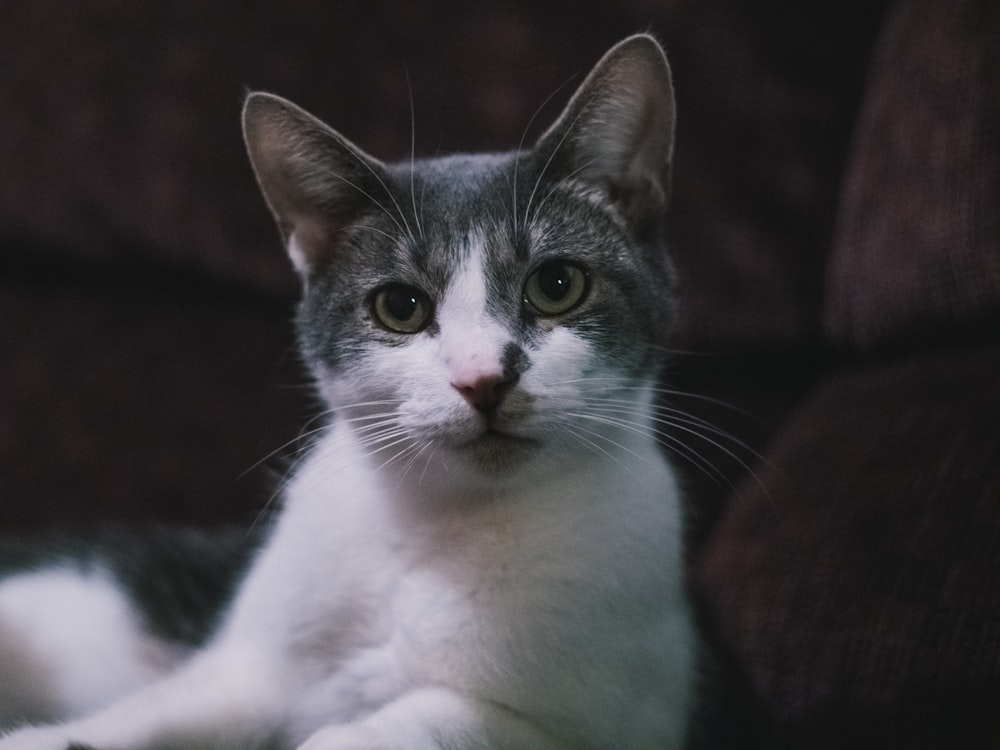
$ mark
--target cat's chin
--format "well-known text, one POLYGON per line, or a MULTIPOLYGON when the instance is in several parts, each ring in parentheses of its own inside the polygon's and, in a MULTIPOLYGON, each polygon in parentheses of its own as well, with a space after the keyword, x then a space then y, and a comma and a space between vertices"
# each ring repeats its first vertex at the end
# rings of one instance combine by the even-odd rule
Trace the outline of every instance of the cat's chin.
POLYGON ((471 439, 448 446, 451 452, 475 474, 494 480, 502 480, 516 475, 537 450, 537 442, 532 439, 518 436, 492 429, 488 429, 471 439))

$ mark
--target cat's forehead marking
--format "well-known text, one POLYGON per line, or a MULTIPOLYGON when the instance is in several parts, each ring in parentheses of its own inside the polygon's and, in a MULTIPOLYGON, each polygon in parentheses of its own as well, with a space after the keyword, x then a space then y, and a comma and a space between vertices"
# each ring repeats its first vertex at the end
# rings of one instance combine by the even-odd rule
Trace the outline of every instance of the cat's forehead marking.
POLYGON ((465 237, 462 252, 457 255, 456 266, 453 270, 443 304, 446 310, 453 314, 480 317, 486 307, 487 294, 486 273, 484 266, 486 239, 483 232, 475 227, 465 237))
POLYGON ((481 230, 472 230, 467 234, 442 299, 438 317, 442 357, 451 370, 453 377, 469 377, 468 372, 491 371, 504 366, 504 352, 511 342, 509 328, 494 315, 488 298, 490 285, 487 277, 486 236, 481 230))

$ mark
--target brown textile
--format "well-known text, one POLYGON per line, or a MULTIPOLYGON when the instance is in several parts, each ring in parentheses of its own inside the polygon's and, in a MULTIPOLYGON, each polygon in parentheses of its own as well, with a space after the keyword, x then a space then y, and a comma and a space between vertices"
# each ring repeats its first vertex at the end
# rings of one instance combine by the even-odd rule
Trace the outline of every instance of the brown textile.
POLYGON ((863 349, 916 341, 993 319, 1000 313, 1000 21, 1000 4, 994 0, 918 0, 898 3, 885 28, 871 74, 844 183, 836 239, 827 278, 825 323, 831 337, 842 345, 863 349))
POLYGON ((997 416, 1000 412, 1000 349, 995 345, 967 350, 949 350, 836 375, 815 389, 784 424, 757 470, 763 487, 746 480, 699 557, 698 576, 727 642, 733 645, 756 690, 777 717, 781 735, 802 747, 996 747, 1000 739, 1000 539, 1000 445, 997 441, 997 416))

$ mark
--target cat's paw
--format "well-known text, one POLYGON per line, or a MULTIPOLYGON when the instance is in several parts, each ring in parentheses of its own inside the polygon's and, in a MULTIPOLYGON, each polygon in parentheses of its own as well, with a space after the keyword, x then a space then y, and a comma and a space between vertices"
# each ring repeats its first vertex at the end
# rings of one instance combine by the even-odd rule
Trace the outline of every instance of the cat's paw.
POLYGON ((356 725, 326 727, 317 731, 296 749, 299 750, 388 750, 387 746, 376 733, 365 727, 356 725))
POLYGON ((0 750, 92 750, 86 746, 74 742, 61 727, 30 727, 21 729, 0 737, 0 750))

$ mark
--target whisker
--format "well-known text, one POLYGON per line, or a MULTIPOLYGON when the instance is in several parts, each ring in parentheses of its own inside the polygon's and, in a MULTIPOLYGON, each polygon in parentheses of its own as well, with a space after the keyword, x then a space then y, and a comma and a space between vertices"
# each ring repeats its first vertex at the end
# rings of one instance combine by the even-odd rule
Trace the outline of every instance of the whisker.
MULTIPOLYGON (((744 463, 728 448, 704 434, 697 432, 694 428, 700 428, 711 434, 729 440, 735 445, 755 453, 752 448, 743 444, 736 438, 704 421, 699 418, 691 417, 682 411, 672 416, 648 416, 651 421, 663 425, 677 428, 685 433, 694 435, 724 452, 735 460, 740 461, 742 466, 749 471, 750 467, 744 463)), ((620 418, 608 416, 609 424, 613 422, 624 428, 629 428, 637 432, 641 431, 634 423, 626 422, 620 418)), ((669 436, 665 431, 649 427, 651 433, 665 437, 669 436)), ((638 409, 628 412, 635 415, 647 416, 643 411, 638 409)), ((612 411, 609 404, 610 414, 621 414, 621 409, 616 407, 612 411)))
POLYGON ((539 214, 548 200, 553 195, 564 186, 571 183, 575 177, 596 162, 596 157, 581 165, 554 184, 540 201, 533 211, 535 215, 539 214))
MULTIPOLYGON (((598 432, 586 431, 590 434, 601 439, 621 450, 646 463, 650 462, 648 458, 641 455, 624 445, 612 439, 608 436, 598 432)), ((624 429, 624 425, 618 424, 614 421, 584 413, 577 412, 575 413, 569 413, 568 416, 590 420, 599 423, 624 429)), ((642 434, 641 430, 635 429, 634 432, 642 434)))
POLYGON ((565 433, 579 442, 583 445, 605 456, 621 466, 621 461, 614 455, 593 441, 583 437, 576 432, 577 429, 597 437, 603 437, 596 433, 584 429, 575 424, 573 430, 567 429, 564 430, 565 433))
POLYGON ((637 383, 633 380, 625 377, 604 376, 597 377, 589 376, 578 378, 549 382, 545 385, 550 388, 562 385, 571 385, 588 383, 603 384, 609 384, 613 390, 623 391, 647 392, 659 396, 672 396, 689 399, 711 404, 737 413, 749 419, 756 419, 755 415, 740 407, 720 399, 706 395, 663 386, 655 386, 645 383, 637 383))
MULTIPOLYGON (((381 470, 401 457, 416 449, 416 445, 411 442, 407 447, 391 456, 376 468, 376 472, 381 470)), ((411 438, 407 434, 397 440, 372 451, 373 454, 386 450, 402 443, 410 442, 411 438)))
POLYGON ((366 230, 374 232, 381 235, 391 241, 396 242, 398 238, 379 228, 366 225, 356 224, 352 224, 336 228, 324 236, 330 237, 341 232, 357 230, 366 230))
POLYGON ((376 405, 390 405, 403 403, 404 399, 397 398, 395 399, 378 399, 374 400, 339 404, 330 411, 335 411, 359 408, 364 408, 376 405))
MULTIPOLYGON (((397 427, 390 425, 385 425, 381 431, 359 437, 359 441, 362 447, 369 448, 376 446, 387 441, 394 441, 401 436, 405 436, 409 433, 405 428, 397 427)), ((382 446, 374 450, 381 450, 386 446, 382 446)))
POLYGON ((422 471, 418 483, 422 486, 427 472, 437 452, 437 444, 432 440, 427 440, 424 445, 431 448, 430 452, 425 461, 423 470, 422 471))
MULTIPOLYGON (((418 445, 414 444, 416 449, 407 460, 400 475, 400 479, 404 479, 419 459, 424 453, 432 445, 431 441, 424 441, 418 445)), ((427 463, 425 463, 424 471, 421 475, 420 484, 427 469, 427 463)))
MULTIPOLYGON (((242 479, 266 463, 287 450, 292 446, 301 443, 314 436, 323 432, 328 428, 326 424, 311 429, 310 425, 320 419, 330 417, 331 410, 326 410, 310 418, 296 436, 270 451, 261 458, 254 462, 240 473, 237 478, 242 479)), ((294 455, 302 453, 305 448, 294 451, 294 455)))
POLYGON ((369 167, 369 170, 376 175, 376 178, 388 195, 394 206, 405 229, 405 233, 408 238, 416 244, 417 238, 414 234, 399 203, 394 194, 386 184, 382 178, 369 167))
POLYGON ((423 227, 422 229, 420 214, 417 209, 415 185, 415 161, 416 144, 415 121, 415 110, 412 86, 408 68, 405 68, 405 74, 409 101, 411 125, 411 143, 410 166, 410 190, 411 202, 414 218, 420 238, 424 237, 423 227))
MULTIPOLYGON (((740 456, 735 449, 744 451, 770 467, 770 462, 751 446, 735 436, 684 410, 664 404, 649 404, 641 399, 630 399, 610 394, 633 392, 659 396, 668 395, 686 397, 729 409, 750 417, 744 410, 715 398, 664 387, 655 387, 618 377, 585 377, 550 383, 550 387, 562 384, 585 384, 602 386, 607 395, 583 394, 584 403, 594 415, 623 429, 647 433, 718 481, 722 480, 731 488, 732 484, 722 471, 677 435, 657 428, 650 424, 642 429, 620 417, 624 414, 647 419, 653 423, 696 438, 711 446, 734 462, 751 477, 756 484, 766 491, 760 479, 749 462, 740 456)), ((581 396, 566 396, 565 401, 578 402, 581 396)))
MULTIPOLYGON (((651 417, 652 421, 668 426, 676 426, 682 429, 686 426, 692 430, 696 428, 702 430, 709 435, 713 435, 720 440, 724 440, 733 446, 751 455, 755 460, 773 468, 773 464, 762 454, 747 443, 730 433, 715 426, 706 420, 678 411, 675 415, 655 416, 651 417)), ((709 443, 709 439, 705 435, 699 434, 702 439, 709 443)), ((722 444, 716 445, 722 450, 722 444)), ((745 463, 743 468, 748 468, 745 463)))
POLYGON ((569 82, 574 77, 570 77, 551 92, 534 112, 529 119, 523 131, 516 150, 512 181, 512 217, 514 222, 513 229, 515 236, 518 231, 517 211, 517 192, 519 164, 525 141, 530 130, 536 119, 549 103, 569 82))
POLYGON ((747 410, 728 402, 715 397, 661 386, 654 389, 654 393, 660 396, 671 396, 694 400, 716 406, 738 414, 751 420, 755 420, 756 416, 747 410))
POLYGON ((610 426, 644 435, 649 435, 666 447, 676 453, 718 483, 731 489, 733 485, 726 475, 697 451, 674 435, 648 428, 644 430, 632 424, 619 420, 580 413, 574 415, 584 419, 591 419, 610 426))
MULTIPOLYGON (((675 430, 696 438, 711 446, 725 455, 736 464, 768 495, 768 490, 753 467, 737 453, 721 441, 694 428, 705 430, 712 427, 696 419, 686 419, 682 418, 653 418, 654 422, 671 427, 675 430)), ((724 476, 723 472, 706 460, 689 445, 672 432, 652 427, 646 427, 647 432, 664 445, 680 453, 682 448, 685 457, 690 459, 690 454, 695 453, 703 461, 705 466, 711 466, 713 474, 718 477, 724 476)), ((717 437, 728 439, 737 447, 746 448, 756 459, 771 464, 764 457, 732 436, 713 428, 707 431, 716 433, 717 437)), ((601 417, 607 424, 641 434, 644 430, 634 424, 612 416, 601 417)), ((733 485, 727 478, 726 485, 732 489, 733 485)))
POLYGON ((700 428, 711 434, 726 440, 733 445, 753 455, 756 460, 768 461, 750 445, 728 432, 719 428, 709 421, 678 408, 664 405, 654 405, 649 408, 649 415, 645 406, 629 400, 597 397, 586 397, 587 406, 596 405, 605 407, 615 413, 620 413, 624 409, 629 413, 639 416, 647 416, 653 421, 667 425, 677 424, 700 428))
POLYGON ((412 238, 413 236, 396 199, 380 176, 367 162, 356 156, 355 159, 365 167, 377 180, 394 204, 403 224, 380 202, 372 195, 350 180, 331 170, 324 170, 329 176, 341 181, 361 194, 384 213, 396 226, 399 232, 412 238))
POLYGON ((396 416, 395 412, 379 412, 381 413, 368 414, 347 418, 342 418, 343 424, 358 425, 362 425, 356 429, 356 433, 377 425, 368 424, 381 419, 381 423, 390 420, 396 416))
POLYGON ((546 161, 536 180, 528 201, 524 215, 524 226, 528 225, 531 213, 531 208, 535 195, 555 157, 559 153, 570 134, 574 131, 577 124, 592 102, 596 100, 604 91, 595 91, 593 96, 586 102, 582 105, 571 122, 567 125, 562 135, 546 161))
POLYGON ((524 214, 523 226, 528 226, 531 214, 531 206, 534 200, 535 195, 548 169, 551 165, 556 155, 571 132, 572 128, 570 126, 564 133, 547 159, 538 176, 529 197, 524 214))

